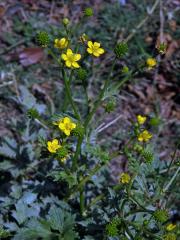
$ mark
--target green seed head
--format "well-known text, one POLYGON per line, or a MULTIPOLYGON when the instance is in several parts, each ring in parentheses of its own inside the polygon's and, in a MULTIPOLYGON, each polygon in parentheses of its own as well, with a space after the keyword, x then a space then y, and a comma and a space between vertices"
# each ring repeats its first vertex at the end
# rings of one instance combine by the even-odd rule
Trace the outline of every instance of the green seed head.
POLYGON ((38 33, 36 37, 38 44, 42 47, 47 47, 49 43, 50 40, 49 37, 48 33, 44 31, 42 31, 38 33))
POLYGON ((127 43, 122 42, 120 43, 119 43, 115 46, 114 51, 115 54, 117 58, 121 58, 123 56, 128 52, 128 48, 127 43))
POLYGON ((89 7, 84 10, 84 15, 88 17, 94 16, 93 15, 93 9, 89 7))
POLYGON ((84 134, 84 127, 82 125, 78 124, 77 124, 76 128, 72 130, 72 134, 75 136, 77 136, 82 137, 84 134))
POLYGON ((27 113, 27 114, 29 118, 38 119, 40 117, 38 111, 34 108, 32 108, 28 110, 27 113))
POLYGON ((81 68, 79 69, 78 69, 77 73, 79 80, 83 80, 82 81, 86 80, 87 76, 87 71, 85 69, 81 68))
POLYGON ((63 146, 64 147, 59 148, 57 152, 57 158, 60 159, 67 157, 68 153, 68 149, 67 148, 63 146))
POLYGON ((177 239, 176 234, 172 233, 167 233, 169 234, 164 235, 163 240, 176 240, 177 239))
POLYGON ((109 113, 114 111, 116 106, 116 102, 113 98, 113 100, 108 101, 104 108, 105 108, 105 112, 109 113))
POLYGON ((164 209, 159 209, 155 211, 153 215, 155 219, 157 222, 161 222, 162 223, 167 221, 169 216, 167 211, 164 209))

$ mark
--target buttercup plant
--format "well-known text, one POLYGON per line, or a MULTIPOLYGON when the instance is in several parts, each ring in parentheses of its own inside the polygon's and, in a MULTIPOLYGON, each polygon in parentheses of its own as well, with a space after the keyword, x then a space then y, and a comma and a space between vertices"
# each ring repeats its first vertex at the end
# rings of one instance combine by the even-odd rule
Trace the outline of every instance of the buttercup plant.
MULTIPOLYGON (((135 239, 174 240, 178 239, 179 230, 178 225, 171 220, 171 207, 170 196, 171 188, 175 182, 179 172, 180 167, 176 165, 176 149, 170 163, 163 164, 155 152, 154 139, 156 135, 151 115, 139 113, 133 119, 123 143, 119 149, 106 149, 106 145, 100 144, 95 140, 99 129, 95 129, 94 118, 99 107, 104 107, 105 114, 112 114, 116 107, 115 93, 119 94, 124 85, 143 69, 132 69, 125 65, 121 71, 121 79, 117 84, 113 84, 112 74, 119 61, 126 58, 128 53, 128 41, 117 42, 113 49, 106 49, 103 43, 91 36, 87 36, 83 33, 77 37, 70 19, 64 18, 62 22, 64 36, 53 36, 53 41, 45 31, 38 32, 37 39, 40 46, 47 49, 48 54, 52 57, 58 68, 64 84, 64 95, 62 111, 54 115, 47 121, 33 108, 28 111, 28 116, 34 119, 46 129, 47 136, 40 140, 43 160, 52 165, 52 169, 47 173, 47 177, 53 179, 62 190, 61 199, 54 198, 53 205, 46 199, 49 211, 47 216, 29 222, 29 214, 26 221, 19 222, 19 226, 23 226, 23 231, 18 229, 14 239, 19 240, 37 239, 72 240, 76 239, 85 240, 101 239, 106 240, 124 239, 128 240, 135 239), (112 57, 111 65, 95 98, 91 98, 88 87, 90 71, 94 67, 93 62, 98 60, 102 61, 110 53, 112 57), (126 160, 126 165, 119 175, 117 181, 113 182, 108 171, 111 160, 121 156, 126 160), (76 80, 80 81, 81 92, 85 99, 81 107, 75 98, 73 84, 76 80), (38 222, 38 231, 34 231, 38 222)), ((156 68, 157 63, 156 56, 144 61, 144 71, 156 68)), ((93 8, 86 8, 83 13, 83 20, 89 20, 93 13, 93 8)), ((6 230, 2 229, 0 234, 4 235, 6 230)), ((27 205, 28 215, 31 209, 27 205)), ((45 211, 45 207, 42 212, 42 217, 45 211)), ((161 45, 160 52, 164 49, 161 45)), ((40 207, 45 204, 41 202, 40 207)), ((77 26, 81 25, 80 21, 77 26)))
MULTIPOLYGON (((151 166, 150 171, 153 171, 154 154, 150 146, 154 136, 148 129, 148 124, 153 121, 146 116, 139 114, 136 119, 132 124, 134 131, 131 132, 131 137, 120 152, 108 153, 102 150, 100 146, 96 148, 90 145, 90 135, 91 123, 96 112, 100 106, 104 106, 105 111, 109 113, 113 112, 116 106, 112 95, 109 101, 106 98, 106 93, 111 87, 111 78, 114 67, 118 60, 126 56, 128 52, 128 45, 125 41, 117 43, 114 48, 114 57, 109 74, 103 82, 103 86, 95 100, 89 106, 88 75, 86 64, 87 59, 96 58, 100 58, 108 53, 108 49, 105 50, 102 43, 97 40, 93 41, 84 33, 75 41, 75 45, 72 44, 72 40, 73 32, 69 24, 70 20, 63 19, 63 24, 68 34, 60 38, 54 38, 54 47, 60 51, 57 56, 50 47, 49 52, 59 67, 64 84, 64 89, 67 103, 62 116, 52 123, 56 128, 56 138, 47 141, 47 150, 56 158, 61 155, 61 169, 59 170, 59 182, 62 179, 68 183, 68 188, 63 200, 69 203, 74 199, 79 203, 79 214, 84 219, 91 217, 93 218, 93 210, 104 201, 108 201, 109 194, 102 192, 88 200, 87 196, 88 192, 86 188, 89 182, 91 182, 93 177, 115 157, 119 155, 123 155, 127 158, 128 164, 128 173, 123 171, 119 177, 119 182, 111 188, 117 199, 116 206, 117 210, 111 210, 108 215, 107 219, 102 223, 102 229, 100 239, 111 239, 108 237, 117 237, 117 239, 176 239, 176 225, 172 223, 164 226, 170 217, 168 210, 163 208, 164 204, 157 206, 158 198, 155 191, 153 192, 154 200, 150 196, 147 189, 138 194, 138 185, 141 180, 143 168, 151 166), (88 110, 86 116, 81 112, 73 97, 73 91, 71 87, 71 82, 77 78, 80 80, 87 99, 86 106, 88 110), (89 157, 96 158, 95 162, 90 163, 88 159, 84 160, 84 151, 88 151, 89 157), (132 221, 133 217, 135 219, 141 213, 141 220, 132 221), (144 194, 145 199, 143 202, 138 196, 144 194), (67 149, 71 149, 69 154, 67 149), (70 110, 71 114, 67 115, 70 110), (172 234, 168 232, 174 231, 172 234)), ((122 72, 124 77, 117 86, 117 90, 121 89, 126 82, 133 77, 135 71, 131 71, 127 66, 123 66, 122 72)), ((144 70, 150 70, 156 67, 157 63, 155 56, 146 60, 144 64, 144 70)), ((83 15, 90 18, 93 14, 93 10, 87 7, 83 15)), ((164 194, 161 190, 158 194, 163 198, 164 194)), ((52 177, 57 178, 57 171, 55 175, 51 174, 52 177)), ((48 45, 46 40, 43 44, 41 40, 42 45, 48 45)), ((155 183, 156 189, 158 185, 163 183, 155 183)), ((112 203, 109 203, 108 209, 110 209, 112 203)), ((163 46, 161 46, 159 51, 162 51, 163 46)), ((97 239, 96 237, 91 239, 97 239)))

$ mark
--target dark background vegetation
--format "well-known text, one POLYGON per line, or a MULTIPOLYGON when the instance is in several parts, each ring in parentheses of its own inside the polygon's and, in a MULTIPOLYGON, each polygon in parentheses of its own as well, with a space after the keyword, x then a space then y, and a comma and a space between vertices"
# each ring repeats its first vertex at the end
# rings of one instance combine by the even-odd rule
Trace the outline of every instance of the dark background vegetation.
MULTIPOLYGON (((43 165, 43 159, 40 161, 40 149, 38 145, 38 136, 47 137, 48 131, 37 123, 36 127, 27 116, 27 110, 32 107, 36 107, 48 120, 53 113, 60 113, 62 108, 63 88, 63 80, 59 76, 56 65, 51 57, 41 48, 37 44, 35 40, 36 33, 40 30, 44 30, 49 33, 52 41, 58 34, 63 36, 63 32, 61 22, 64 17, 68 17, 72 24, 76 24, 82 16, 84 8, 91 6, 94 10, 94 16, 84 23, 83 27, 77 32, 77 36, 85 32, 91 39, 101 42, 107 52, 106 56, 96 60, 94 70, 89 65, 89 92, 92 100, 96 95, 96 91, 102 84, 103 79, 106 75, 110 66, 113 49, 117 41, 121 41, 127 38, 141 21, 146 18, 148 9, 154 4, 154 0, 105 1, 99 0, 86 1, 80 0, 68 1, 0 0, 0 142, 0 170, 1 202, 8 204, 6 197, 10 194, 16 198, 13 194, 18 194, 18 188, 34 189, 34 183, 38 188, 39 194, 57 193, 63 190, 50 180, 45 180, 49 165, 43 165)), ((163 33, 163 38, 168 47, 166 54, 160 57, 160 62, 155 70, 140 73, 126 85, 116 98, 117 106, 115 111, 110 114, 105 114, 103 108, 98 109, 96 120, 94 124, 95 134, 99 133, 97 141, 108 149, 118 149, 127 139, 127 129, 137 114, 144 114, 161 119, 152 143, 157 145, 157 153, 161 159, 165 159, 173 152, 177 145, 180 132, 179 122, 180 118, 179 104, 180 50, 180 20, 179 15, 180 5, 178 0, 163 0, 163 17, 158 7, 137 32, 128 42, 129 50, 128 56, 117 63, 112 77, 113 81, 118 82, 123 64, 133 68, 150 56, 157 56, 156 45, 160 36, 160 32, 163 33)), ((126 168, 125 159, 113 159, 110 168, 112 177, 115 181, 122 168, 126 168)), ((78 82, 73 82, 75 98, 83 111, 83 101, 78 82)))

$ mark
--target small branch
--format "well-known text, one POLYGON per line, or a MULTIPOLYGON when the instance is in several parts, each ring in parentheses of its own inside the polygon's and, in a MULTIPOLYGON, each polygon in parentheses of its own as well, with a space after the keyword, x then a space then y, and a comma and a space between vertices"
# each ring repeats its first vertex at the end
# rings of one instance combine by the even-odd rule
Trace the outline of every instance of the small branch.
POLYGON ((0 83, 0 88, 8 86, 13 84, 15 82, 11 81, 8 81, 10 82, 5 82, 1 84, 0 83))
POLYGON ((172 177, 168 184, 167 183, 166 187, 164 187, 163 191, 164 193, 167 192, 167 191, 177 176, 180 170, 180 168, 179 166, 175 173, 172 177))
POLYGON ((155 10, 158 5, 160 0, 156 0, 156 1, 152 7, 149 11, 148 13, 149 15, 147 16, 139 23, 135 29, 133 29, 132 34, 131 32, 125 40, 125 42, 127 42, 132 39, 137 32, 147 21, 151 16, 155 10))

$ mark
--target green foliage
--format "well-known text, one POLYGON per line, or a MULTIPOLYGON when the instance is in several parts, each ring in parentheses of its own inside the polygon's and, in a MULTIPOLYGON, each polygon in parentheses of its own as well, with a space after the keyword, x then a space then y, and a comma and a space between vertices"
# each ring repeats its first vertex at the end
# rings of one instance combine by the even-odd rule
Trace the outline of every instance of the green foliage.
MULTIPOLYGON (((11 138, 5 137, 0 144, 0 154, 2 158, 0 164, 2 193, 0 197, 0 238, 19 240, 71 240, 80 239, 87 240, 106 239, 111 240, 126 239, 158 239, 175 240, 179 230, 174 229, 172 234, 166 231, 166 221, 170 221, 170 213, 175 210, 178 197, 179 160, 175 149, 173 154, 162 160, 159 151, 159 140, 155 137, 164 122, 157 116, 142 124, 133 118, 124 126, 124 120, 116 125, 114 112, 121 99, 119 93, 127 82, 144 74, 144 68, 141 68, 147 55, 152 55, 156 51, 149 50, 145 43, 143 34, 139 34, 135 30, 131 31, 145 13, 146 8, 145 1, 137 1, 128 4, 135 10, 129 11, 119 5, 118 1, 111 6, 105 3, 98 19, 99 24, 93 27, 87 22, 84 28, 81 24, 91 19, 83 17, 77 25, 65 17, 61 22, 61 26, 46 26, 46 20, 42 19, 48 32, 39 32, 37 39, 39 45, 43 47, 49 47, 47 51, 53 59, 49 58, 48 67, 43 65, 29 66, 26 73, 21 66, 16 73, 22 85, 15 86, 16 97, 10 99, 18 106, 20 117, 16 120, 11 118, 10 126, 12 130, 11 138), (66 54, 67 49, 54 49, 52 42, 56 39, 66 38, 69 42, 67 48, 72 48, 73 52, 70 56, 70 61, 76 59, 81 67, 76 70, 61 58, 61 54, 66 54), (101 47, 105 49, 105 54, 98 59, 97 55, 87 54, 87 40, 101 42, 101 47), (121 164, 123 173, 128 173, 129 180, 125 182, 119 180, 119 176, 115 176, 111 161, 115 158, 119 160, 115 168, 121 164), (138 134, 147 128, 154 135, 150 141, 138 141, 138 134), (136 33, 135 40, 127 44, 124 40, 129 33, 136 33), (47 147, 47 141, 56 139, 55 147, 50 152, 47 147), (104 136, 101 129, 107 129, 109 122, 113 129, 104 136), (44 82, 40 79, 36 79, 35 72, 40 72, 40 76, 47 78, 44 82), (66 117, 66 121, 60 129, 60 120, 66 117), (113 53, 113 47, 118 38, 122 41, 116 45, 113 53), (106 112, 110 118, 106 125, 106 112), (79 56, 74 54, 81 54, 81 59, 77 60, 79 56), (84 32, 88 32, 88 39, 85 36, 84 32), (123 62, 115 60, 120 57, 123 62)), ((27 44, 34 32, 40 28, 38 19, 31 18, 24 28, 16 16, 16 32, 23 33, 27 44)), ((93 15, 93 8, 86 8, 83 15, 89 17, 93 15)), ((14 44, 7 34, 4 39, 8 39, 8 43, 14 44)), ((97 43, 95 49, 99 48, 97 43)), ((127 98, 123 96, 122 101, 127 98)), ((140 33, 144 32, 143 28, 140 33)))

